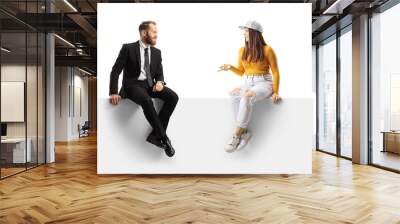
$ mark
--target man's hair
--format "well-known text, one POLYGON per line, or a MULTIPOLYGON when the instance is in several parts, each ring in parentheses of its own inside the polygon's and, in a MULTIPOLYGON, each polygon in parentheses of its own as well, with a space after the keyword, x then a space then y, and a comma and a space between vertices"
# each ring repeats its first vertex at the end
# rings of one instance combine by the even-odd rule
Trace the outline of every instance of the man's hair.
POLYGON ((156 22, 152 21, 143 21, 139 26, 139 32, 143 30, 147 30, 148 29, 150 24, 156 25, 156 22))

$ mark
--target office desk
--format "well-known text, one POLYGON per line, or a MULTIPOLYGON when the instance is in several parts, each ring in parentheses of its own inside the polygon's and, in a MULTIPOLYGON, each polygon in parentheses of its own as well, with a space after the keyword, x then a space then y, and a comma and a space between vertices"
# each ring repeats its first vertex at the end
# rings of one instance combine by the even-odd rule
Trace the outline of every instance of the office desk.
POLYGON ((28 143, 26 149, 26 155, 25 152, 25 138, 8 138, 4 139, 1 139, 1 153, 2 159, 5 159, 6 163, 20 163, 31 162, 31 148, 32 142, 30 138, 27 138, 26 141, 28 143))
POLYGON ((383 148, 382 152, 390 152, 398 154, 400 154, 400 132, 398 131, 383 131, 381 132, 383 135, 383 148))

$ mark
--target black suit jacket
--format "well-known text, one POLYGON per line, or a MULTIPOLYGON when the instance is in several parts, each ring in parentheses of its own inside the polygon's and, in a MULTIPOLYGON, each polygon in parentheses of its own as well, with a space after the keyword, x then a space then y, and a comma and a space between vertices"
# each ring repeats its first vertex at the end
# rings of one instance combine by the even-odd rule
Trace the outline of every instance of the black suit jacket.
MULTIPOLYGON (((139 41, 135 41, 137 42, 124 44, 123 45, 113 66, 111 71, 110 78, 109 95, 114 94, 119 94, 122 98, 126 98, 125 88, 136 83, 140 74, 141 68, 140 49, 140 45, 139 41), (123 80, 121 89, 118 93, 118 83, 119 75, 123 69, 123 80)), ((164 81, 162 64, 161 51, 154 47, 150 47, 150 69, 151 77, 154 83, 157 81, 164 81)))

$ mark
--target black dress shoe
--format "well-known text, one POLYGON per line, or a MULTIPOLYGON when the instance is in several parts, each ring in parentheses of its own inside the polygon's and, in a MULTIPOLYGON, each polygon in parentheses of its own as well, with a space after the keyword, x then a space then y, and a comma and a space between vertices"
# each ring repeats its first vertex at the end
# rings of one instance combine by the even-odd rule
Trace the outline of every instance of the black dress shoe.
POLYGON ((166 138, 162 139, 162 143, 166 146, 165 149, 164 149, 167 156, 170 157, 174 156, 175 152, 175 151, 168 137, 164 137, 166 138))
POLYGON ((161 140, 161 139, 157 137, 151 133, 147 138, 146 141, 156 146, 165 150, 166 146, 161 140))

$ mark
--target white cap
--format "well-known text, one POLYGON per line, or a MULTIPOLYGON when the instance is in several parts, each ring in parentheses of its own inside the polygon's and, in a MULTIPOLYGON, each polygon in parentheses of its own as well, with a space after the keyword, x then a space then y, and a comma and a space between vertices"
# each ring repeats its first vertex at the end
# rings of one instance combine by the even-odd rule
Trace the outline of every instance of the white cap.
POLYGON ((261 24, 254 20, 249 20, 251 21, 247 21, 245 25, 240 26, 238 27, 242 29, 247 28, 249 28, 255 30, 256 30, 262 33, 263 32, 263 28, 262 28, 261 24))

